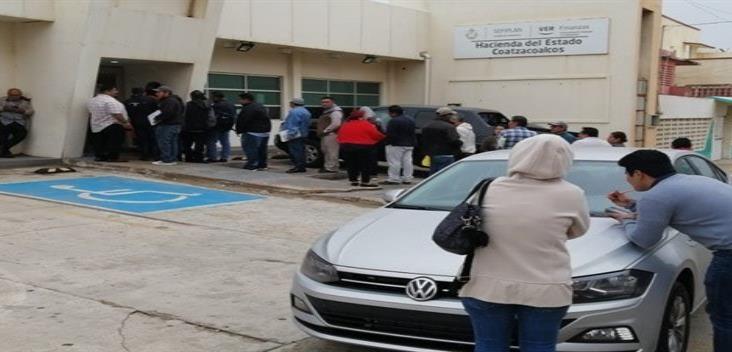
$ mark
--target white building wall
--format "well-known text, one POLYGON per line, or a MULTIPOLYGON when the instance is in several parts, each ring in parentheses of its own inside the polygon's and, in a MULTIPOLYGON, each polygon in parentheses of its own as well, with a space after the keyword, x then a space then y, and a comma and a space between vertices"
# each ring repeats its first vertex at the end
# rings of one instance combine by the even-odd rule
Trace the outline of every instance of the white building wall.
POLYGON ((0 22, 0 43, 4 43, 4 48, 0 52, 0 82, 4 82, 0 89, 0 93, 4 94, 5 91, 15 85, 15 50, 16 43, 13 34, 13 23, 0 22))
POLYGON ((227 0, 224 5, 222 17, 218 32, 218 38, 249 41, 297 47, 410 59, 419 59, 419 52, 424 50, 427 40, 427 19, 429 14, 425 11, 366 0, 312 0, 308 1, 288 0, 227 0))
POLYGON ((0 21, 5 16, 5 20, 22 21, 34 20, 43 21, 51 21, 55 19, 54 0, 4 0, 0 2, 0 21))
POLYGON ((532 122, 567 121, 574 130, 587 124, 600 128, 603 134, 613 130, 632 131, 636 105, 636 90, 639 68, 640 22, 641 10, 640 3, 634 0, 573 2, 566 6, 559 6, 555 1, 465 1, 458 7, 452 2, 428 1, 431 14, 429 49, 433 63, 430 104, 459 103, 469 106, 497 109, 508 115, 525 115, 532 122), (547 57, 523 57, 488 59, 453 59, 453 27, 460 25, 503 23, 581 18, 610 18, 609 54, 547 57))

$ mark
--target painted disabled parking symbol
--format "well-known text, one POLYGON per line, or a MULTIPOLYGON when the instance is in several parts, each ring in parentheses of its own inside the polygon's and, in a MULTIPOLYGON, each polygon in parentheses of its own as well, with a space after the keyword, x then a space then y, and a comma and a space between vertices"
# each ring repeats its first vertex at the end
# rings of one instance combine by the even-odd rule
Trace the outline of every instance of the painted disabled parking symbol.
POLYGON ((54 180, 0 184, 0 193, 96 208, 135 213, 147 213, 244 202, 263 199, 255 195, 217 190, 172 183, 167 183, 112 176, 102 176, 54 180))

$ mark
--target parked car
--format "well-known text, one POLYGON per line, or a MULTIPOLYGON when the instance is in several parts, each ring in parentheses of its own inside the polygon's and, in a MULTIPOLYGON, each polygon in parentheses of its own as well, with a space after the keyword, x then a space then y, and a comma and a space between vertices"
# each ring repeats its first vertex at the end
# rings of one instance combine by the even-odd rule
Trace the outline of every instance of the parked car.
MULTIPOLYGON (((493 110, 479 108, 459 107, 452 108, 467 122, 471 124, 476 135, 476 143, 478 147, 489 135, 493 133, 493 127, 498 125, 507 126, 509 120, 500 112, 493 110)), ((318 113, 314 113, 309 134, 306 140, 306 163, 308 167, 320 167, 323 161, 320 149, 320 140, 315 131, 318 113)), ((436 110, 440 106, 410 105, 401 105, 405 111, 405 115, 412 116, 415 120, 417 128, 417 136, 420 141, 421 129, 436 118, 436 110)), ((387 106, 373 108, 373 110, 382 121, 386 125, 390 119, 387 106)), ((414 151, 413 159, 415 163, 421 161, 424 155, 419 146, 417 146, 414 151)), ((287 152, 286 146, 276 135, 275 140, 275 145, 280 149, 287 152)), ((380 160, 385 161, 385 155, 384 148, 380 148, 379 155, 380 160)))
MULTIPOLYGON (((308 253, 295 277, 291 292, 292 311, 296 325, 307 334, 328 340, 400 351, 470 351, 473 347, 473 334, 470 322, 453 286, 464 257, 445 252, 432 242, 431 237, 435 227, 466 195, 481 179, 505 175, 509 151, 501 150, 476 155, 457 162, 406 192, 392 192, 385 197, 390 203, 350 222, 317 240, 308 253), (435 289, 430 297, 415 296, 409 285, 426 284, 435 289)), ((586 235, 567 243, 572 258, 574 301, 562 323, 557 347, 557 351, 686 351, 690 325, 690 314, 705 303, 703 279, 712 253, 685 235, 669 227, 660 243, 647 251, 631 243, 615 220, 605 216, 604 211, 610 204, 605 194, 618 189, 627 189, 623 168, 617 165, 618 160, 634 150, 630 148, 577 148, 575 162, 566 179, 584 189, 591 211, 591 227, 586 235)), ((727 175, 710 161, 694 153, 665 150, 680 173, 702 175, 728 183, 727 175)))

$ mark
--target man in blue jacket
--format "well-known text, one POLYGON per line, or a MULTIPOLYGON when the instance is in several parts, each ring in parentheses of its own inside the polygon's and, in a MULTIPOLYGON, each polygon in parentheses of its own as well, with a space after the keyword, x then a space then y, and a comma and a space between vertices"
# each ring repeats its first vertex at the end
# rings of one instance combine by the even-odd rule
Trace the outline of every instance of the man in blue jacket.
POLYGON ((638 150, 622 158, 617 164, 626 169, 626 180, 636 191, 644 192, 644 197, 636 201, 617 191, 612 193, 607 197, 616 205, 627 208, 630 212, 611 212, 607 214, 621 222, 630 240, 635 244, 643 248, 651 248, 663 239, 664 230, 669 226, 687 235, 692 239, 715 253, 706 275, 705 284, 708 303, 707 308, 714 330, 714 352, 732 351, 732 216, 732 186, 708 177, 677 174, 668 156, 661 152, 653 150, 638 150))
POLYGON ((291 110, 289 112, 281 126, 280 138, 286 143, 292 161, 295 166, 291 169, 286 173, 302 173, 306 172, 306 164, 305 141, 309 131, 311 113, 304 107, 305 103, 302 98, 294 98, 290 103, 291 110))

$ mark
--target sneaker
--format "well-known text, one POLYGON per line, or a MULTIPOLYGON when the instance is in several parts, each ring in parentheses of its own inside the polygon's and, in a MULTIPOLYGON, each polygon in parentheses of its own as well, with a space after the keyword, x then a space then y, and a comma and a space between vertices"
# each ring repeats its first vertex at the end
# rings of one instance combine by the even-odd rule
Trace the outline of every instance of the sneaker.
POLYGON ((242 168, 245 170, 257 170, 257 168, 253 167, 246 167, 246 166, 242 168))
POLYGON ((379 188, 379 185, 375 184, 367 183, 360 183, 359 186, 365 188, 379 188))
POLYGON ((350 184, 352 186, 358 186, 361 184, 357 181, 351 181, 350 184))
POLYGON ((379 182, 381 183, 379 184, 386 185, 398 185, 401 183, 397 181, 386 180, 386 181, 379 182))
POLYGON ((337 171, 329 170, 325 169, 321 169, 317 172, 322 173, 337 173, 337 171))
POLYGON ((257 168, 256 171, 265 171, 270 170, 266 167, 261 167, 263 168, 257 168))
POLYGON ((305 169, 301 169, 293 168, 288 170, 287 169, 286 173, 305 173, 308 171, 305 169))
POLYGON ((165 166, 172 166, 177 165, 177 162, 170 162, 156 161, 151 163, 154 165, 165 166))
POLYGON ((403 181, 402 184, 406 185, 410 185, 414 182, 410 181, 403 181))
POLYGON ((228 160, 223 158, 219 159, 218 162, 220 162, 224 163, 228 162, 228 160))

